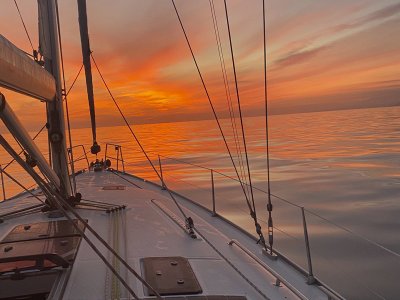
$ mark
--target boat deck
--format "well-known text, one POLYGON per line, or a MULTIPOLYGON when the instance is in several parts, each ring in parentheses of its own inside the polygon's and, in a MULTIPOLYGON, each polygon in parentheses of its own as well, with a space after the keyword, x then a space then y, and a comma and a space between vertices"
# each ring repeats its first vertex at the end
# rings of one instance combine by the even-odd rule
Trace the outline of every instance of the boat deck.
MULTIPOLYGON (((315 285, 308 285, 304 274, 281 258, 273 260, 263 254, 260 247, 250 236, 219 217, 213 217, 209 211, 177 195, 176 200, 182 205, 184 212, 194 220, 197 238, 193 239, 183 229, 184 219, 166 191, 154 184, 129 175, 105 171, 83 173, 76 177, 78 190, 82 195, 82 199, 107 203, 127 207, 123 209, 106 212, 101 204, 93 202, 93 206, 81 206, 77 211, 139 274, 146 277, 149 282, 157 282, 158 287, 175 299, 330 299, 323 289, 315 285), (275 284, 277 274, 286 280, 288 286, 275 284), (153 258, 166 258, 160 262, 153 258), (178 264, 183 269, 173 269, 178 264), (185 265, 185 257, 189 263, 189 267, 185 265), (197 290, 194 294, 187 292, 197 290)), ((51 299, 130 299, 128 293, 91 248, 86 241, 81 240, 72 268, 63 269, 59 274, 51 294, 51 299)), ((139 298, 151 298, 148 290, 114 258, 110 254, 92 234, 86 230, 87 235, 133 289, 139 298)), ((49 219, 46 213, 35 213, 6 220, 0 226, 0 241, 4 239, 15 226, 21 224, 31 224, 65 219, 49 219)), ((17 198, 0 203, 1 214, 17 209, 39 203, 37 199, 26 194, 17 198)), ((0 299, 6 296, 6 289, 0 287, 0 299)))

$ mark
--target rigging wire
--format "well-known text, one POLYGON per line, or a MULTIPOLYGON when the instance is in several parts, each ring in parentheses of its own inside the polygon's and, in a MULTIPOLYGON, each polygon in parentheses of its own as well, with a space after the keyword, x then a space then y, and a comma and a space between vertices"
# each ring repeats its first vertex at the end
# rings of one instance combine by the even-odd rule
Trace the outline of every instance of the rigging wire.
POLYGON ((231 124, 234 139, 236 150, 236 154, 239 164, 240 171, 242 178, 241 180, 247 184, 245 186, 248 196, 249 192, 247 183, 247 179, 245 175, 241 146, 239 141, 236 121, 236 117, 232 101, 231 93, 229 83, 225 62, 219 30, 217 17, 216 16, 214 2, 213 0, 209 0, 211 13, 212 17, 214 30, 218 51, 223 80, 225 89, 226 98, 228 105, 231 124))
POLYGON ((196 230, 202 239, 220 256, 230 267, 234 269, 239 276, 240 276, 263 298, 267 300, 271 299, 262 291, 248 278, 240 271, 238 267, 237 267, 225 256, 224 256, 222 252, 218 250, 216 246, 210 241, 207 239, 205 235, 200 232, 196 229, 196 230))
POLYGON ((25 161, 29 164, 33 166, 36 166, 36 161, 25 149, 18 139, 13 135, 12 136, 13 138, 16 143, 17 143, 21 150, 19 153, 21 154, 23 153, 25 157, 25 161))
POLYGON ((263 12, 263 37, 264 71, 264 87, 265 109, 265 117, 266 151, 267 175, 267 181, 268 201, 267 205, 268 217, 268 236, 270 249, 270 253, 273 254, 273 229, 272 210, 273 208, 271 198, 270 173, 270 158, 269 135, 269 112, 268 101, 267 78, 267 49, 266 38, 267 40, 266 31, 266 21, 265 4, 265 0, 263 0, 263 6, 262 4, 263 12))
POLYGON ((307 209, 305 209, 305 211, 314 216, 345 231, 367 242, 372 244, 385 251, 397 257, 398 258, 400 258, 400 253, 399 253, 384 246, 379 243, 372 240, 363 235, 357 233, 349 229, 330 220, 314 212, 307 209))
POLYGON ((193 226, 194 226, 192 218, 187 216, 180 205, 175 198, 170 190, 166 185, 162 177, 157 170, 144 148, 128 122, 118 103, 114 97, 105 80, 94 58, 93 53, 91 53, 91 57, 96 68, 100 76, 102 81, 106 88, 110 96, 121 116, 124 122, 128 128, 136 142, 145 156, 157 176, 160 180, 173 201, 179 210, 182 215, 184 216, 189 234, 193 234, 193 226))
POLYGON ((71 188, 72 190, 72 194, 76 194, 77 190, 76 183, 74 165, 74 161, 72 147, 73 149, 71 130, 69 112, 68 104, 68 100, 66 91, 65 72, 63 55, 62 44, 60 24, 59 16, 58 1, 58 0, 55 1, 56 12, 57 16, 56 17, 58 33, 58 41, 60 49, 60 55, 62 75, 63 84, 62 97, 64 98, 66 109, 67 126, 68 134, 69 145, 71 150, 70 154, 71 156, 71 173, 70 179, 72 176, 72 183, 73 183, 71 188))
POLYGON ((65 94, 67 97, 74 86, 82 70, 84 65, 82 64, 77 74, 74 79, 69 88, 65 94))
POLYGON ((134 299, 139 299, 128 284, 104 256, 92 241, 88 238, 86 234, 73 219, 69 216, 68 211, 70 211, 78 220, 84 224, 86 229, 89 230, 102 245, 123 264, 124 267, 128 269, 131 273, 135 277, 154 294, 157 299, 162 299, 158 292, 118 254, 92 227, 86 220, 82 218, 78 212, 64 199, 58 193, 54 194, 55 203, 58 209, 63 212, 64 215, 80 234, 94 251, 95 251, 98 256, 114 274, 129 292, 134 299))
POLYGON ((253 210, 250 203, 246 193, 245 188, 241 180, 235 163, 224 133, 223 131, 210 96, 204 80, 199 68, 198 64, 193 51, 187 35, 176 6, 174 0, 171 0, 180 24, 182 30, 193 59, 201 81, 206 94, 207 98, 212 110, 215 119, 227 150, 236 174, 239 180, 241 187, 246 199, 247 204, 252 215, 253 214, 253 210))
POLYGON ((16 179, 10 174, 2 169, 1 172, 5 175, 11 180, 19 186, 26 192, 28 192, 32 196, 41 202, 42 204, 47 205, 46 203, 31 191, 23 185, 16 179))
POLYGON ((251 179, 251 175, 249 162, 246 141, 242 113, 240 99, 236 69, 232 41, 227 7, 226 0, 224 0, 225 12, 230 46, 232 63, 233 70, 235 82, 235 87, 239 113, 241 127, 242 133, 242 137, 245 153, 246 162, 247 166, 247 170, 250 188, 251 198, 253 207, 253 211, 252 216, 254 220, 257 233, 259 236, 259 242, 266 248, 265 240, 262 233, 261 229, 261 225, 257 222, 256 208, 254 199, 253 188, 251 179))
POLYGON ((87 235, 71 217, 67 211, 71 212, 85 227, 95 238, 123 264, 132 274, 150 290, 154 293, 158 299, 162 299, 160 295, 152 288, 150 284, 137 273, 114 249, 90 226, 71 205, 55 188, 44 181, 27 163, 22 160, 7 142, 0 133, 0 143, 10 155, 14 157, 17 161, 36 182, 46 196, 48 201, 57 207, 85 240, 98 256, 115 275, 135 299, 139 299, 130 287, 128 283, 122 278, 87 235))
MULTIPOLYGON (((35 158, 30 155, 25 149, 23 146, 15 136, 13 136, 14 139, 21 149, 21 151, 17 154, 19 158, 21 158, 20 156, 23 152, 25 156, 25 160, 24 160, 29 166, 33 168, 36 166, 37 166, 37 162, 35 158)), ((38 168, 39 171, 42 175, 43 180, 44 180, 48 183, 50 182, 49 178, 44 174, 40 168, 38 168)), ((13 163, 16 159, 14 158, 13 160, 9 162, 3 170, 8 167, 11 163, 13 163)), ((42 130, 41 128, 41 131, 34 137, 37 137, 42 130)))
MULTIPOLYGON (((338 228, 345 231, 350 234, 368 243, 370 243, 400 258, 400 254, 382 245, 375 241, 370 239, 339 224, 335 223, 335 222, 324 217, 311 210, 304 208, 304 211, 338 228)), ((227 175, 217 170, 205 167, 192 163, 188 162, 184 160, 170 157, 159 154, 160 156, 170 160, 176 161, 185 164, 200 168, 211 171, 211 170, 215 173, 232 180, 239 182, 237 178, 227 175)), ((299 205, 275 194, 271 193, 271 197, 273 197, 282 202, 294 207, 301 209, 303 207, 299 205)), ((267 194, 267 191, 256 187, 253 188, 260 192, 267 194)), ((287 235, 289 235, 288 233, 284 232, 278 228, 274 224, 274 229, 281 231, 287 235)))
MULTIPOLYGON (((46 123, 32 139, 35 140, 46 127, 47 124, 46 123)), ((11 160, 11 161, 7 163, 3 169, 4 170, 9 166, 16 160, 14 159, 11 160)), ((23 150, 19 152, 18 155, 19 156, 25 151, 23 150)))
POLYGON ((17 9, 19 15, 27 37, 31 46, 33 52, 33 56, 34 56, 36 60, 37 56, 37 54, 35 57, 36 50, 35 50, 31 39, 26 26, 21 13, 18 5, 16 0, 14 0, 15 5, 17 9))

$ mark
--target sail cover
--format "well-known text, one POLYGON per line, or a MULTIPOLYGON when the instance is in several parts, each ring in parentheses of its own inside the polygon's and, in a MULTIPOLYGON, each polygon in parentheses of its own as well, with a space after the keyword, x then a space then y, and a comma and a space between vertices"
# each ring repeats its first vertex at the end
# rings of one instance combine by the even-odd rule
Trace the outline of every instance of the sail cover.
POLYGON ((33 60, 27 56, 24 52, 15 46, 3 36, 0 34, 0 86, 37 98, 44 101, 52 101, 54 98, 56 93, 56 89, 54 77, 33 60))

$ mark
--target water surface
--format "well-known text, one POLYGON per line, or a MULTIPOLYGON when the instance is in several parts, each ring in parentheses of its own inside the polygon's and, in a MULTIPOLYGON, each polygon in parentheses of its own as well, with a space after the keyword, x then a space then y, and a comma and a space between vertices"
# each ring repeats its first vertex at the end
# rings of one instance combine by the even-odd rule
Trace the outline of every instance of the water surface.
MULTIPOLYGON (((310 239, 314 272, 316 276, 351 299, 399 299, 400 289, 397 283, 400 273, 400 217, 400 173, 399 169, 400 157, 400 107, 387 108, 354 110, 274 116, 270 117, 271 175, 271 193, 294 204, 294 206, 273 196, 275 236, 274 247, 306 269, 302 221, 300 207, 305 206, 310 239)), ((232 166, 214 120, 156 124, 134 126, 135 131, 157 169, 159 153, 164 177, 169 186, 211 208, 211 169, 217 170, 214 174, 217 211, 226 217, 235 221, 252 233, 254 232, 243 193, 237 181, 218 174, 219 172, 235 178, 232 166), (209 169, 181 163, 181 161, 205 167, 209 169)), ((265 120, 261 116, 245 119, 246 136, 253 184, 259 189, 254 192, 259 219, 266 221, 267 213, 265 207, 267 196, 262 190, 266 190, 265 120)), ((126 171, 159 182, 126 127, 103 127, 98 130, 104 156, 104 143, 108 142, 122 145, 126 171)), ((83 144, 88 148, 90 141, 90 129, 75 129, 73 133, 74 145, 83 144)), ((222 120, 223 126, 236 163, 239 167, 230 120, 222 120)), ((27 185, 33 183, 17 168, 13 166, 8 169, 27 185)), ((19 190, 6 179, 6 190, 8 197, 19 190)), ((44 134, 37 139, 41 149, 46 153, 47 143, 44 134)), ((4 165, 9 159, 2 149, 0 162, 4 165)), ((87 167, 84 160, 77 163, 77 167, 87 167)), ((115 147, 109 147, 109 155, 115 155, 115 147)), ((74 151, 75 159, 83 153, 78 149, 74 151)))

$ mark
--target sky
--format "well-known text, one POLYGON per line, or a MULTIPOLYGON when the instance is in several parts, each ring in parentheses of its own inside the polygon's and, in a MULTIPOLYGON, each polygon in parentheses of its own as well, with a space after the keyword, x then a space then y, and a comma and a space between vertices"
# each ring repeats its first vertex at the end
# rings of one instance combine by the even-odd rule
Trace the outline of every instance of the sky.
MULTIPOLYGON (((268 71, 268 99, 271 114, 396 105, 400 103, 400 1, 386 0, 266 0, 268 71)), ((91 49, 109 86, 131 123, 152 123, 204 119, 212 118, 209 104, 171 2, 167 0, 87 0, 91 49)), ((240 97, 244 116, 260 115, 264 113, 262 0, 227 0, 240 97)), ((228 116, 228 106, 215 37, 209 0, 175 1, 212 100, 220 117, 228 116)), ((82 64, 76 0, 59 0, 67 89, 82 64)), ((0 6, 0 33, 24 51, 32 51, 20 21, 13 0, 2 0, 0 6)), ((24 123, 40 128, 44 121, 44 103, 0 88, 24 123)), ((88 109, 83 72, 68 97, 72 127, 89 127, 88 109)), ((98 126, 121 125, 118 115, 94 68, 95 101, 98 126)), ((216 12, 233 104, 236 105, 234 81, 223 0, 213 0, 216 12)), ((19 5, 35 48, 38 46, 37 21, 37 5, 35 0, 18 0, 19 5)))

